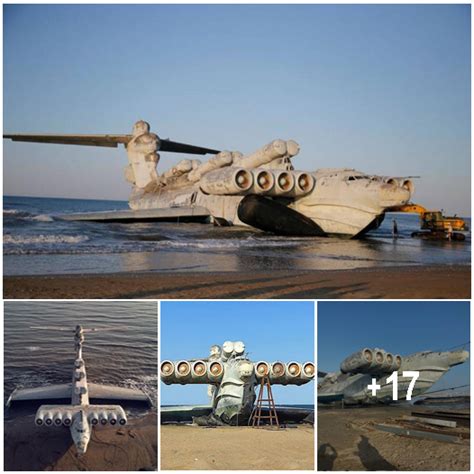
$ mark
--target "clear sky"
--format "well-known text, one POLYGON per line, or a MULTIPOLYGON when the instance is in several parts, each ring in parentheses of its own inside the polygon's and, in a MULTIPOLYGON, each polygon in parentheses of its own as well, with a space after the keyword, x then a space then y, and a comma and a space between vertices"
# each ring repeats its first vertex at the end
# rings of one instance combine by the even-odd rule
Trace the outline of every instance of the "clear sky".
MULTIPOLYGON (((379 347, 402 356, 425 350, 448 350, 470 340, 469 303, 465 302, 386 302, 318 302, 318 341, 317 345, 318 369, 324 371, 337 371, 342 360, 349 355, 365 347, 379 347)), ((431 390, 443 389, 470 383, 470 365, 469 360, 464 364, 454 367, 435 384, 431 390)), ((464 348, 470 352, 470 344, 464 348)))
MULTIPOLYGON (((244 342, 251 361, 266 360, 270 362, 280 360, 285 362, 294 361, 305 362, 314 360, 314 306, 312 302, 257 302, 240 301, 236 302, 162 302, 160 323, 161 359, 175 360, 208 357, 210 345, 221 345, 227 340, 244 342)), ((166 385, 161 383, 161 405, 186 404, 208 404, 207 385, 166 385)), ((302 386, 274 386, 273 393, 277 404, 314 404, 314 381, 302 386)))
MULTIPOLYGON (((136 119, 147 119, 160 137, 216 148, 250 152, 276 138, 295 139, 301 144, 301 152, 294 162, 296 168, 312 170, 321 167, 353 167, 375 175, 421 175, 414 199, 424 205, 470 216, 470 5, 159 5, 70 5, 4 5, 4 130, 13 133, 128 133, 136 119)), ((126 161, 124 150, 4 142, 5 194, 72 197, 126 199, 130 191, 121 174, 126 161)), ((160 168, 162 172, 182 157, 163 153, 160 168)))

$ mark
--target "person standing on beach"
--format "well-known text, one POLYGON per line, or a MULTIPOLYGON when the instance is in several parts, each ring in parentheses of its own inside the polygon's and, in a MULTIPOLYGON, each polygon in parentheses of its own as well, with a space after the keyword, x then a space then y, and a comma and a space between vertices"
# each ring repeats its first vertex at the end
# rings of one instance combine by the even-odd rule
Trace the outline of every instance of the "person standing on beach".
POLYGON ((392 234, 393 238, 398 238, 398 228, 397 223, 395 219, 393 219, 392 234))

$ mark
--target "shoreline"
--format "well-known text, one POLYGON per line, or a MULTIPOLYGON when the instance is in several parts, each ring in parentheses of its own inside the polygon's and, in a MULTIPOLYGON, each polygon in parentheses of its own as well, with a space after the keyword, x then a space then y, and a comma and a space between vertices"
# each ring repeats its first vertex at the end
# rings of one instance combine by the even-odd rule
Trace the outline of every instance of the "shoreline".
POLYGON ((4 299, 205 299, 469 299, 471 295, 471 265, 428 265, 367 268, 348 270, 327 270, 252 272, 175 272, 171 273, 149 272, 53 275, 4 276, 4 299))

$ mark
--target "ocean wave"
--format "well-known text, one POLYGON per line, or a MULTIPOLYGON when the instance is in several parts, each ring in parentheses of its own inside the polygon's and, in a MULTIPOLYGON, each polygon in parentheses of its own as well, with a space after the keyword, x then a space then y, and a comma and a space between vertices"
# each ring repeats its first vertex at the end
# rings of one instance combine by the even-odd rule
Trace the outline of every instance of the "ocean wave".
POLYGON ((29 244, 75 244, 87 241, 89 240, 89 237, 82 235, 75 236, 65 235, 48 235, 42 234, 31 236, 25 236, 7 234, 3 236, 3 240, 4 244, 22 245, 29 244))
POLYGON ((22 220, 30 220, 40 222, 51 222, 55 220, 51 215, 47 214, 34 214, 26 211, 22 211, 18 209, 4 209, 3 212, 4 217, 6 218, 22 220))
POLYGON ((154 252, 160 250, 193 251, 220 251, 244 249, 280 249, 303 248, 313 242, 301 239, 275 239, 261 240, 253 238, 243 239, 209 239, 187 240, 145 241, 129 241, 117 243, 83 244, 90 239, 86 236, 67 236, 63 235, 55 236, 48 235, 26 236, 16 236, 8 234, 4 236, 4 255, 34 255, 55 254, 59 255, 70 254, 110 254, 154 252), (68 244, 66 248, 64 244, 68 244))

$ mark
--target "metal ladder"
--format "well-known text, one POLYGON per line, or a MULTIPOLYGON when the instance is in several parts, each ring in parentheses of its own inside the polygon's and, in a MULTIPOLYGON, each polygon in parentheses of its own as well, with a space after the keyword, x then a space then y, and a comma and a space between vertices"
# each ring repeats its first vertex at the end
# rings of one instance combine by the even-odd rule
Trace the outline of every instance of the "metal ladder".
POLYGON ((257 428, 261 426, 261 421, 268 419, 271 426, 280 427, 275 405, 269 378, 266 374, 261 380, 259 392, 256 404, 253 410, 248 424, 257 428), (262 415, 262 408, 264 408, 264 402, 267 402, 268 415, 262 415), (267 398, 263 398, 265 387, 267 388, 267 398))

